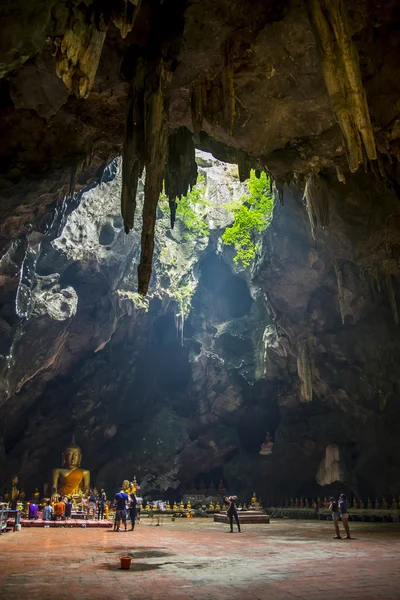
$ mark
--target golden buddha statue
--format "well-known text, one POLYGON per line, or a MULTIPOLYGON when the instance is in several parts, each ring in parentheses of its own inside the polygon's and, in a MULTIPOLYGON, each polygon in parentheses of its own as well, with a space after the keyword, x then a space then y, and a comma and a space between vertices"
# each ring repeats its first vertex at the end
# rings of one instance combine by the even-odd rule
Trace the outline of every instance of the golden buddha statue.
POLYGON ((182 500, 179 507, 179 508, 182 512, 184 509, 184 504, 182 500))
POLYGON ((16 499, 19 495, 20 488, 19 481, 19 477, 16 475, 15 474, 12 478, 11 483, 11 500, 12 500, 16 499))
POLYGON ((221 511, 221 507, 219 502, 218 501, 215 507, 215 509, 218 513, 219 512, 221 511))
POLYGON ((90 484, 90 472, 81 468, 82 453, 80 447, 76 444, 74 436, 71 443, 67 446, 62 454, 62 468, 54 469, 52 473, 52 498, 54 499, 58 496, 68 496, 75 495, 80 496, 89 494, 90 484))
POLYGON ((33 495, 33 501, 35 504, 39 504, 40 502, 40 493, 38 488, 35 488, 35 491, 33 495))
POLYGON ((370 497, 368 497, 367 507, 368 509, 372 509, 373 507, 370 497))
POLYGON ((211 502, 209 506, 209 510, 212 510, 213 512, 214 508, 214 504, 211 502))
POLYGON ((190 512, 191 510, 191 504, 190 499, 187 504, 186 510, 190 512))
POLYGON ((171 502, 167 501, 166 508, 167 511, 170 511, 171 509, 170 503, 171 502))
POLYGON ((385 497, 383 497, 382 500, 382 505, 381 505, 383 510, 387 510, 388 509, 388 505, 387 501, 385 497))

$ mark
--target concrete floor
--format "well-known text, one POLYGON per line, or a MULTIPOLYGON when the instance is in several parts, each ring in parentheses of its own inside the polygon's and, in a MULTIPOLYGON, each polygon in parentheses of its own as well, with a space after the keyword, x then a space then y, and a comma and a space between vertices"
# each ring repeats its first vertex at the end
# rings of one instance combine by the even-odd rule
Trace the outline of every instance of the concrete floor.
POLYGON ((354 540, 333 540, 332 522, 275 520, 269 525, 248 525, 242 533, 228 534, 226 526, 202 520, 182 520, 157 526, 143 520, 133 533, 96 529, 27 529, 14 533, 10 532, 0 537, 0 599, 34 599, 106 600, 112 599, 159 600, 278 600, 298 598, 310 600, 400 599, 400 525, 350 523, 354 540), (120 571, 119 556, 133 555, 131 571, 120 571))

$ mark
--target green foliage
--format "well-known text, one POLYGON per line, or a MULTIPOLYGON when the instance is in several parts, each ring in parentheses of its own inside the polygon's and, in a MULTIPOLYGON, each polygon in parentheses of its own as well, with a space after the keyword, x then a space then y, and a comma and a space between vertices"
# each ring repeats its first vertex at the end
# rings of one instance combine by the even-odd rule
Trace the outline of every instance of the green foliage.
POLYGON ((188 194, 177 201, 177 206, 176 213, 177 217, 181 219, 185 226, 186 230, 184 234, 185 239, 189 239, 193 237, 205 237, 209 235, 209 230, 207 221, 204 216, 204 214, 209 205, 205 198, 206 185, 204 176, 199 176, 196 184, 188 194))
MULTIPOLYGON (((205 200, 206 185, 204 176, 199 175, 195 186, 190 190, 186 196, 176 200, 177 207, 176 212, 177 219, 182 221, 186 230, 184 234, 185 241, 198 237, 205 237, 209 235, 209 229, 205 214, 210 203, 205 200)), ((160 196, 160 206, 165 213, 169 214, 168 200, 163 190, 160 196)))
POLYGON ((248 268, 255 257, 257 249, 257 235, 267 227, 271 221, 273 209, 273 199, 270 189, 270 184, 269 179, 263 171, 259 179, 255 176, 255 172, 251 170, 250 179, 247 181, 248 195, 244 196, 236 203, 228 207, 233 211, 234 217, 234 221, 232 225, 226 229, 222 237, 223 242, 227 245, 235 245, 236 253, 234 260, 235 263, 241 262, 244 268, 248 268))
POLYGON ((174 290, 172 296, 177 302, 179 306, 180 311, 177 316, 181 316, 184 320, 188 315, 190 311, 191 307, 191 302, 195 289, 195 285, 187 284, 189 285, 183 285, 179 287, 174 290))

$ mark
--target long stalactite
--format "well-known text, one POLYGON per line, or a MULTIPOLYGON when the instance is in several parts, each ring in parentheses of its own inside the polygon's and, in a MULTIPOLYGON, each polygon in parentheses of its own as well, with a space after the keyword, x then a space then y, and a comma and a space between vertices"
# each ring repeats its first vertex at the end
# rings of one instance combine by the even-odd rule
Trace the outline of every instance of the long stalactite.
POLYGON ((168 102, 166 98, 165 90, 171 78, 171 73, 161 57, 146 79, 144 99, 145 153, 145 163, 146 173, 144 197, 140 263, 138 267, 138 292, 143 295, 147 294, 152 270, 152 263, 154 248, 154 234, 156 219, 157 204, 162 190, 168 147, 168 102))
POLYGON ((364 161, 365 154, 368 159, 373 160, 377 158, 375 142, 365 90, 362 84, 358 53, 353 41, 348 21, 347 11, 343 0, 311 0, 307 4, 310 16, 315 32, 322 59, 324 78, 334 113, 341 129, 350 170, 354 173, 364 161))
POLYGON ((192 133, 185 127, 181 127, 170 132, 168 140, 168 157, 165 174, 165 192, 169 200, 171 219, 171 228, 174 228, 176 205, 176 199, 186 195, 189 190, 196 184, 197 178, 197 164, 195 158, 195 150, 192 133))

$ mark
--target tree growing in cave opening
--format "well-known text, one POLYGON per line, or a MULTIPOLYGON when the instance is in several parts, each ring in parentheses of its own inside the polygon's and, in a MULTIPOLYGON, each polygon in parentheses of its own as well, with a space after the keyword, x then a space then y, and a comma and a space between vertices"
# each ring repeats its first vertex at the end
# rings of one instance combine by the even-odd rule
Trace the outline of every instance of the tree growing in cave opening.
POLYGON ((236 264, 241 263, 244 268, 248 268, 255 258, 259 242, 259 234, 270 224, 272 217, 274 203, 270 185, 270 180, 263 171, 258 179, 253 169, 250 174, 250 178, 247 182, 248 194, 244 196, 238 201, 226 207, 233 212, 234 218, 233 224, 225 230, 222 236, 223 244, 235 246, 236 253, 233 260, 236 264))

